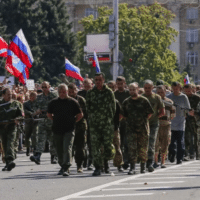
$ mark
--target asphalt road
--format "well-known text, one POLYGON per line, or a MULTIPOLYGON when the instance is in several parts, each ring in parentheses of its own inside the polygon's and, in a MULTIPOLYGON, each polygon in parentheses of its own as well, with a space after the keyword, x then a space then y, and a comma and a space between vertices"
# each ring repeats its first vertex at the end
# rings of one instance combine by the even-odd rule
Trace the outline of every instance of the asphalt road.
MULTIPOLYGON (((139 165, 137 165, 137 175, 127 175, 128 169, 124 173, 120 173, 113 167, 111 167, 111 171, 115 174, 103 174, 99 177, 93 177, 92 172, 85 169, 83 174, 77 174, 75 164, 73 164, 70 170, 70 176, 68 177, 58 176, 57 173, 60 168, 58 164, 54 165, 50 164, 50 153, 42 153, 41 164, 37 165, 29 160, 29 158, 24 154, 18 154, 18 157, 16 161, 16 167, 10 172, 4 172, 0 171, 0 200, 58 200, 75 199, 108 200, 106 199, 125 200, 133 199, 140 200, 200 200, 200 161, 194 161, 185 162, 181 165, 167 163, 167 169, 162 169, 158 168, 153 173, 139 174, 139 165)), ((4 164, 0 160, 0 168, 3 168, 4 164)))

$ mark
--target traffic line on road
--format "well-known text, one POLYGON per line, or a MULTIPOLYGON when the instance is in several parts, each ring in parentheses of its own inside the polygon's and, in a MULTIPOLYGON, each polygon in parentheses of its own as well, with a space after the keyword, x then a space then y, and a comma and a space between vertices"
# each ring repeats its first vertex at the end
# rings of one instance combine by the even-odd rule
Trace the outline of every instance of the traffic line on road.
POLYGON ((189 172, 187 173, 175 173, 177 172, 174 173, 170 172, 170 174, 162 173, 158 173, 157 171, 156 175, 158 176, 169 175, 173 176, 174 175, 200 175, 200 173, 192 173, 194 172, 190 173, 189 172))
POLYGON ((160 189, 170 189, 175 187, 167 186, 162 186, 160 187, 139 187, 125 188, 114 188, 102 189, 99 191, 117 191, 124 190, 122 191, 129 190, 145 190, 160 189))
POLYGON ((153 193, 139 193, 135 194, 119 194, 105 195, 95 195, 83 196, 79 196, 75 198, 95 198, 93 199, 98 198, 113 197, 119 197, 134 196, 147 196, 155 194, 153 193))
MULTIPOLYGON (((195 177, 148 177, 146 178, 140 178, 136 180, 146 179, 145 180, 147 179, 148 180, 156 180, 163 179, 161 180, 168 179, 184 179, 197 178, 195 177)), ((166 175, 166 174, 165 173, 165 175, 166 175)))
MULTIPOLYGON (((148 182, 149 185, 150 184, 168 184, 179 183, 183 183, 186 181, 168 181, 164 182, 148 182)), ((137 182, 135 183, 120 183, 115 185, 143 185, 148 184, 144 182, 137 182)))
MULTIPOLYGON (((76 193, 59 198, 55 199, 58 200, 66 200, 80 197, 82 195, 90 193, 96 191, 98 191, 107 187, 120 183, 136 179, 142 177, 147 176, 145 175, 155 176, 155 172, 157 172, 155 171, 151 173, 150 173, 134 175, 129 177, 112 182, 95 187, 81 191, 76 193)), ((175 169, 180 167, 180 165, 176 165, 171 167, 163 169, 162 168, 162 172, 166 171, 170 169, 175 169)), ((181 166, 189 165, 190 164, 194 165, 197 161, 196 160, 194 161, 190 161, 182 164, 181 166)), ((183 177, 186 178, 193 178, 191 177, 183 177)), ((166 178, 170 178, 172 177, 168 177, 166 178)), ((175 178, 179 178, 181 177, 177 177, 175 178)), ((164 179, 163 176, 162 179, 164 179)), ((144 178, 147 179, 149 178, 144 178)))

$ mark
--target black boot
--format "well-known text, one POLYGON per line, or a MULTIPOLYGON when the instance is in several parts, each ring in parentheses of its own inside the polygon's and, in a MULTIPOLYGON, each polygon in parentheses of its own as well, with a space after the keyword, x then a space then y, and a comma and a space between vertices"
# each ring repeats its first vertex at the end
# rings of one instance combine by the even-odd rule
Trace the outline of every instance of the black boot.
POLYGON ((30 159, 32 161, 39 165, 40 163, 40 161, 41 153, 39 153, 37 152, 35 156, 31 156, 30 159))
POLYGON ((107 175, 110 171, 108 160, 104 160, 104 168, 106 174, 107 172, 107 175))
POLYGON ((57 156, 53 155, 51 155, 51 164, 57 164, 57 156))
POLYGON ((141 163, 140 166, 141 168, 140 173, 145 173, 145 163, 141 163))
POLYGON ((6 164, 4 168, 2 168, 2 171, 7 171, 8 163, 6 160, 6 164))
POLYGON ((30 147, 27 147, 26 154, 26 156, 30 156, 30 147))
POLYGON ((13 161, 9 161, 11 162, 8 162, 7 169, 7 171, 11 171, 14 167, 15 169, 15 163, 13 161))
POLYGON ((129 169, 128 175, 131 175, 136 174, 135 169, 135 163, 134 162, 130 164, 130 171, 129 169))
POLYGON ((92 175, 93 176, 97 176, 101 175, 101 172, 100 167, 95 167, 95 169, 92 175))
POLYGON ((149 159, 147 162, 148 170, 149 172, 153 172, 154 170, 154 168, 152 164, 153 161, 149 159))

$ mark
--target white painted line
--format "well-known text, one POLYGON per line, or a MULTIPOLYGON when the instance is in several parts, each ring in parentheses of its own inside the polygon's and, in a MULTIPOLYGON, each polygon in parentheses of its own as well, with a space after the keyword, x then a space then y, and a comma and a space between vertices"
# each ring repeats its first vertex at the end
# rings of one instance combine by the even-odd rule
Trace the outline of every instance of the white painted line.
MULTIPOLYGON (((134 175, 126 178, 115 181, 105 184, 95 187, 81 191, 76 193, 59 198, 55 199, 56 200, 66 200, 79 197, 80 196, 91 192, 98 191, 104 188, 120 183, 136 179, 140 177, 143 177, 147 175, 153 176, 155 175, 155 171, 151 173, 150 173, 134 175)), ((173 166, 168 168, 162 169, 162 172, 166 171, 170 169, 173 169, 181 167, 179 166, 181 165, 175 165, 173 166)), ((187 165, 192 164, 197 162, 199 161, 188 161, 190 162, 183 163, 181 166, 187 165)), ((191 177, 190 177, 188 178, 193 178, 191 177)), ((184 178, 186 178, 185 176, 184 178)), ((163 180, 163 177, 162 178, 163 180)))
POLYGON ((148 184, 146 185, 153 184, 168 184, 179 183, 183 183, 186 181, 167 181, 169 182, 165 181, 167 182, 144 182, 130 183, 120 183, 115 185, 145 185, 148 184))
POLYGON ((146 196, 154 194, 152 193, 138 193, 136 194, 112 194, 98 195, 83 196, 75 197, 78 199, 93 198, 95 199, 96 198, 112 197, 123 197, 138 196, 146 196))
POLYGON ((160 179, 164 180, 162 179, 186 179, 190 178, 188 179, 193 178, 197 178, 195 177, 149 177, 145 178, 139 178, 135 180, 139 180, 144 179, 147 180, 145 179, 151 180, 155 180, 160 179))
POLYGON ((144 196, 153 195, 153 193, 140 193, 136 194, 120 194, 106 195, 97 195, 83 196, 79 196, 75 198, 95 198, 93 199, 98 198, 113 197, 119 197, 134 196, 144 196))
POLYGON ((140 189, 144 190, 159 189, 163 189, 174 188, 176 187, 165 186, 161 186, 163 187, 140 187, 136 188, 138 187, 134 188, 115 188, 103 189, 99 191, 112 191, 127 190, 142 190, 140 189))
POLYGON ((159 173, 154 174, 157 176, 158 176, 162 175, 160 176, 166 175, 164 176, 169 175, 173 176, 176 175, 200 175, 199 171, 198 173, 192 173, 194 172, 190 173, 189 172, 187 173, 175 173, 177 172, 173 173, 170 172, 170 174, 162 173, 157 174, 159 173))
MULTIPOLYGON (((180 173, 180 171, 183 172, 195 172, 196 171, 197 173, 198 170, 186 170, 182 169, 184 170, 180 169, 174 169, 176 170, 172 169, 174 170, 169 172, 170 173, 175 172, 175 173, 179 171, 180 173)), ((200 171, 199 171, 199 172, 200 172, 200 171)))
POLYGON ((183 168, 186 169, 190 169, 193 168, 191 169, 195 168, 200 169, 200 167, 191 167, 187 166, 189 167, 185 166, 181 166, 180 170, 181 169, 183 168))

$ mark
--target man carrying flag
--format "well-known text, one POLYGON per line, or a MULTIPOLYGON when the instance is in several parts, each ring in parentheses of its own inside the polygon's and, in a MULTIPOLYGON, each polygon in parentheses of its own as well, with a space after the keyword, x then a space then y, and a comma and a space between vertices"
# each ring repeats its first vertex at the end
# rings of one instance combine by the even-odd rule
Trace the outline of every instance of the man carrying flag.
POLYGON ((94 56, 93 63, 92 64, 94 68, 95 66, 96 70, 97 73, 101 72, 100 67, 98 60, 98 58, 95 51, 94 52, 94 56))
POLYGON ((17 78, 18 78, 21 83, 25 85, 26 81, 29 77, 29 70, 32 66, 33 61, 33 57, 31 51, 23 33, 22 29, 20 29, 8 47, 8 54, 6 62, 6 69, 13 75, 17 78))
POLYGON ((4 39, 0 36, 0 57, 7 57, 7 53, 8 45, 4 39))

